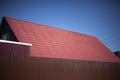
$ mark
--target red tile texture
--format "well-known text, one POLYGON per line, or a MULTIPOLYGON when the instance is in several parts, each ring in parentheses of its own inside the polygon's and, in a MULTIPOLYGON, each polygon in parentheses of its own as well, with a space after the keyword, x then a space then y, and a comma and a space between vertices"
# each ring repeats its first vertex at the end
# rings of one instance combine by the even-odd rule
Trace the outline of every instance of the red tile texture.
POLYGON ((71 59, 80 60, 98 61, 111 62, 120 62, 119 58, 117 57, 107 48, 95 37, 79 33, 65 30, 52 27, 39 24, 37 24, 30 22, 25 21, 12 18, 6 17, 4 17, 11 28, 15 34, 18 40, 21 42, 31 43, 32 45, 32 47, 30 47, 30 56, 44 57, 53 58, 71 59))

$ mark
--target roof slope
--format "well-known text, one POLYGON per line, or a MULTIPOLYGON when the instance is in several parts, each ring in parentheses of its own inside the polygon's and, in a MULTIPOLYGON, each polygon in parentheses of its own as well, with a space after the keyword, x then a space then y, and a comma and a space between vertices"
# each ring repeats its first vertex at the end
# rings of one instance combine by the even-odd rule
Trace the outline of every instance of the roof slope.
POLYGON ((114 62, 120 62, 119 58, 118 58, 99 41, 99 40, 92 36, 87 35, 74 32, 60 29, 52 27, 39 24, 37 24, 30 22, 25 21, 12 18, 6 17, 4 17, 8 23, 9 25, 12 29, 14 33, 20 42, 31 43, 32 45, 31 49, 30 50, 30 56, 46 57, 53 58, 60 58, 69 59, 86 60, 97 61, 114 62))

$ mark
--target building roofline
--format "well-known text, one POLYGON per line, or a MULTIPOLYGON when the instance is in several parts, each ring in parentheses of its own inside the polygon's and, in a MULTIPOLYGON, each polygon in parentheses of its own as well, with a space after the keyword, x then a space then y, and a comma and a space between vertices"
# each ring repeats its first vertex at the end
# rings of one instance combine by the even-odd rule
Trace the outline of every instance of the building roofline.
MULTIPOLYGON (((69 32, 75 33, 80 35, 80 34, 92 37, 93 37, 97 38, 94 36, 86 34, 73 31, 65 29, 55 27, 46 25, 33 22, 20 19, 18 19, 6 16, 3 16, 4 20, 5 19, 9 18, 8 19, 16 20, 29 23, 37 25, 42 25, 40 26, 48 27, 60 30, 63 30, 69 32)), ((8 22, 7 19, 6 22, 8 22)))
POLYGON ((17 44, 29 46, 32 46, 32 44, 28 43, 19 42, 11 41, 4 40, 0 40, 0 43, 8 43, 17 44))

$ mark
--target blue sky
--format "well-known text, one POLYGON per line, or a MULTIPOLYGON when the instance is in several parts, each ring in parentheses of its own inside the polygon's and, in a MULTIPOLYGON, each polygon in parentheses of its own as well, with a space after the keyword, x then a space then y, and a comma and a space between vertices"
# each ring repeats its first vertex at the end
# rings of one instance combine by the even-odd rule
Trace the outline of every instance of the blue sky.
POLYGON ((87 34, 94 36, 95 36, 112 51, 120 51, 120 1, 118 0, 1 0, 0 3, 0 19, 2 19, 2 16, 7 16, 16 18, 28 21, 37 23, 51 26, 77 32, 87 34))

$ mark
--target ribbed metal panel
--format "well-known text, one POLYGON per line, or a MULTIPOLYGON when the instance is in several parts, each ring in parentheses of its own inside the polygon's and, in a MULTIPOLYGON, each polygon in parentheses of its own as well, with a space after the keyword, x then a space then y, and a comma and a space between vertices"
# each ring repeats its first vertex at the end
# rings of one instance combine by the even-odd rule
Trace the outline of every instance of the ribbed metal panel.
POLYGON ((1 58, 0 61, 1 68, 0 69, 2 71, 0 71, 2 75, 1 76, 1 80, 120 80, 120 75, 119 77, 120 71, 120 64, 118 63, 108 63, 98 62, 80 61, 67 60, 55 59, 42 58, 30 57, 26 57, 20 56, 22 57, 10 56, 3 56, 5 57, 0 57, 1 58))
POLYGON ((27 56, 26 54, 29 54, 29 47, 27 46, 18 45, 10 44, 11 45, 6 44, 0 44, 0 76, 0 80, 120 80, 120 63, 101 62, 89 61, 74 60, 60 59, 51 58, 33 57, 27 56), (19 55, 18 57, 18 54, 23 54, 25 55, 19 55), (2 48, 1 46, 2 45, 2 48))
POLYGON ((1 43, 0 41, 0 55, 4 54, 5 55, 6 53, 7 57, 9 55, 14 55, 19 56, 20 55, 29 56, 30 54, 30 46, 17 44, 9 43, 1 43))

